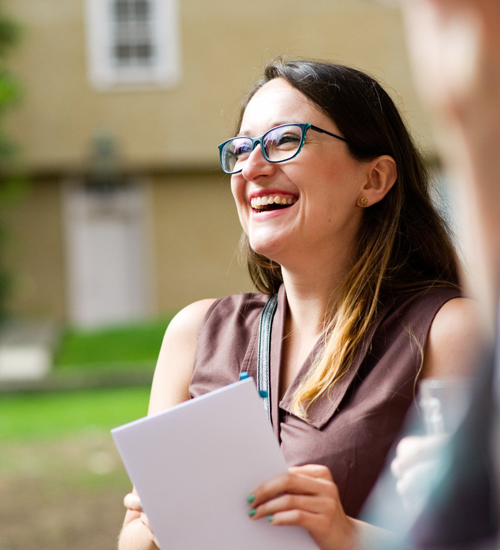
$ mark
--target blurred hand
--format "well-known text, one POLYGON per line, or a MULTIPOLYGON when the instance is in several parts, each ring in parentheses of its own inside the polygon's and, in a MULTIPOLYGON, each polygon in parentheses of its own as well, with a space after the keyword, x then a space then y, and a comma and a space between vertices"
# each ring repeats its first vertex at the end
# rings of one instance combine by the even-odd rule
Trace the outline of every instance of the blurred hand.
MULTIPOLYGON (((498 49, 500 45, 500 2, 496 0, 410 0, 401 3, 405 21, 407 39, 416 83, 421 95, 437 115, 468 116, 473 114, 468 109, 473 109, 475 114, 486 115, 491 108, 497 109, 497 92, 500 79, 500 67, 498 61, 498 49), (481 102, 487 101, 486 109, 481 102)), ((482 122, 489 119, 481 116, 482 122)))
POLYGON ((396 457, 391 464, 391 471, 397 479, 396 489, 407 507, 412 508, 421 505, 426 497, 439 468, 439 461, 444 447, 449 439, 449 435, 439 434, 440 435, 417 436, 404 437, 397 446, 396 457))
POLYGON ((125 508, 133 512, 136 512, 140 514, 140 520, 144 525, 151 533, 152 538, 155 545, 160 548, 159 542, 154 535, 149 522, 147 515, 143 511, 141 502, 139 496, 134 493, 130 493, 125 496, 123 501, 125 508))
POLYGON ((339 498, 338 490, 327 467, 316 465, 307 465, 299 467, 290 468, 288 473, 274 478, 258 487, 250 498, 251 504, 250 517, 254 520, 265 517, 273 525, 293 525, 306 529, 321 550, 347 550, 356 546, 356 529, 353 520, 346 516, 339 498))

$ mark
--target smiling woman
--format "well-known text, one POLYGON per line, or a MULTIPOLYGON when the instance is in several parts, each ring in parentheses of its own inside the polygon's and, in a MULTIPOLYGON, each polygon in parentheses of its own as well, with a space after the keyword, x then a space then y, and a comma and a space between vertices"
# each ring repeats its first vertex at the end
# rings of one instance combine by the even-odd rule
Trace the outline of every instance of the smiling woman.
MULTIPOLYGON (((422 161, 391 99, 375 80, 358 70, 327 63, 276 60, 267 67, 263 77, 244 99, 236 136, 219 145, 222 170, 231 174, 231 187, 244 234, 249 270, 258 292, 198 302, 185 308, 173 319, 165 335, 151 392, 151 414, 230 383, 244 371, 257 379, 257 359, 263 352, 258 334, 261 317, 271 304, 277 304, 269 337, 269 417, 290 469, 288 474, 265 482, 248 497, 250 521, 267 517, 273 526, 294 525, 306 529, 321 550, 354 548, 357 530, 372 528, 355 520, 383 465, 414 397, 419 378, 430 376, 456 374, 467 365, 475 349, 473 305, 459 294, 456 259, 444 222, 430 200, 429 183, 422 161)), ((135 494, 125 498, 128 509, 120 540, 120 549, 155 548, 155 540, 135 494)))

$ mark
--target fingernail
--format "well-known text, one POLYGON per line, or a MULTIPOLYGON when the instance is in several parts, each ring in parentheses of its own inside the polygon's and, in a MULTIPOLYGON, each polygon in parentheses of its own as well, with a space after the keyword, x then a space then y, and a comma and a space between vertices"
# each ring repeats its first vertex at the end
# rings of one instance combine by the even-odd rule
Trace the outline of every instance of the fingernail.
POLYGON ((268 521, 271 522, 273 521, 273 516, 271 515, 269 516, 268 517, 268 521))
POLYGON ((247 497, 247 502, 251 504, 252 503, 253 503, 255 499, 255 496, 256 495, 252 494, 247 497))
POLYGON ((253 507, 248 513, 250 517, 253 517, 256 513, 256 511, 253 507))

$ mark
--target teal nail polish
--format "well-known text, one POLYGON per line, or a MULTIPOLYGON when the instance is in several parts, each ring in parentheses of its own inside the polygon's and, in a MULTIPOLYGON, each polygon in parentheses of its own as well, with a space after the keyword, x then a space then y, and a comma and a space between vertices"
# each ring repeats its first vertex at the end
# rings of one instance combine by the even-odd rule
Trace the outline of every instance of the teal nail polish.
POLYGON ((248 513, 250 517, 253 517, 256 513, 256 511, 253 507, 248 513))
POLYGON ((252 503, 253 503, 255 499, 255 496, 256 495, 252 494, 247 497, 247 502, 251 504, 252 503))
POLYGON ((271 522, 273 521, 273 516, 271 515, 269 516, 268 517, 268 521, 271 522))

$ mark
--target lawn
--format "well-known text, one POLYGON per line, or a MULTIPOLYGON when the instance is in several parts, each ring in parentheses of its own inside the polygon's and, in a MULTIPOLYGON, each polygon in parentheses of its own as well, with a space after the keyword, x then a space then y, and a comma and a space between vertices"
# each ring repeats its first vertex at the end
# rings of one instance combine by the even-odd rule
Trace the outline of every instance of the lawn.
POLYGON ((63 335, 54 363, 53 378, 70 377, 71 383, 59 391, 34 391, 22 393, 2 393, 0 401, 0 441, 10 440, 51 439, 77 435, 88 429, 94 428, 106 430, 146 415, 152 375, 165 330, 171 317, 97 329, 67 329, 63 335), (132 371, 142 372, 139 384, 135 378, 129 376, 132 371), (106 387, 98 387, 105 377, 106 387), (87 388, 92 379, 92 389, 87 388))
POLYGON ((171 319, 171 317, 125 325, 119 325, 98 329, 68 329, 65 333, 55 359, 55 370, 60 371, 80 370, 83 369, 96 370, 103 366, 122 369, 153 366, 157 359, 164 333, 171 319))
POLYGON ((78 435, 90 429, 102 429, 107 430, 146 415, 149 395, 149 388, 145 386, 56 392, 3 395, 0 402, 0 441, 54 438, 78 435))
POLYGON ((25 550, 31 548, 42 550, 89 550, 109 550, 116 547, 116 540, 124 514, 122 500, 131 485, 110 434, 111 428, 144 416, 147 411, 149 388, 145 386, 35 393, 2 394, 0 401, 0 446, 2 450, 0 465, 0 485, 2 489, 2 502, 0 506, 0 550, 25 550))
POLYGON ((59 391, 20 391, 0 394, 0 446, 2 450, 0 465, 0 486, 3 492, 0 507, 0 550, 25 550, 32 547, 41 550, 109 550, 116 547, 116 540, 124 514, 123 495, 130 490, 130 482, 110 434, 110 429, 146 415, 152 374, 168 319, 95 330, 68 330, 64 336, 54 365, 53 379, 63 379, 70 384, 52 384, 52 388, 60 387, 59 391), (142 372, 139 385, 130 373, 142 372), (93 389, 84 389, 91 378, 93 389), (106 382, 106 387, 97 387, 102 380, 106 382))

